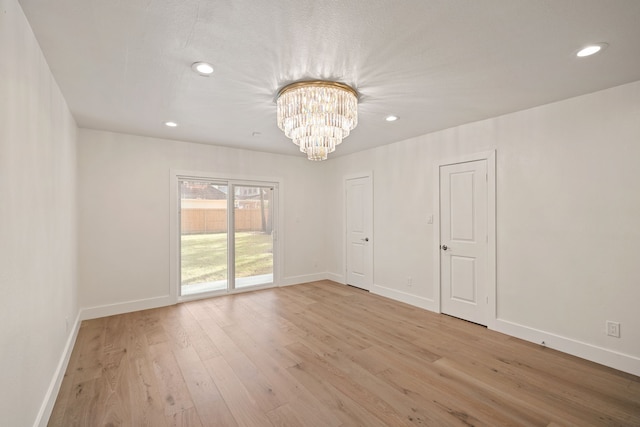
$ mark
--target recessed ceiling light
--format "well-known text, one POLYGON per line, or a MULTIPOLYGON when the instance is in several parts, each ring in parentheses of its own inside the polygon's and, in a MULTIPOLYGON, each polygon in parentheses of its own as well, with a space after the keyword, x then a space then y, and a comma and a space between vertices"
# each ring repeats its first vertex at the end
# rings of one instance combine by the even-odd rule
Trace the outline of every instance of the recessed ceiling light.
POLYGON ((395 121, 399 119, 399 117, 394 115, 390 115, 385 118, 386 121, 391 122, 395 121))
POLYGON ((193 71, 194 71, 202 76, 208 76, 212 74, 214 70, 212 65, 208 63, 204 62, 194 62, 191 67, 193 71))
POLYGON ((176 127, 179 125, 175 122, 171 121, 164 122, 165 126, 170 127, 176 127))
POLYGON ((590 56, 599 52, 606 48, 608 45, 605 43, 596 43, 584 47, 576 53, 576 56, 581 57, 585 57, 590 56))

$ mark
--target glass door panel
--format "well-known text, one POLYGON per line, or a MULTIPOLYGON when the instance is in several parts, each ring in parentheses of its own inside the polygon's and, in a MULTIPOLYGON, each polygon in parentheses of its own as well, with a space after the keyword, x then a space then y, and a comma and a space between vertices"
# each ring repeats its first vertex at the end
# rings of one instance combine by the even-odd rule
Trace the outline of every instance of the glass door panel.
POLYGON ((216 291, 225 291, 228 286, 228 221, 227 217, 228 195, 228 185, 205 180, 189 179, 179 180, 180 202, 180 272, 181 280, 180 295, 184 296, 216 291))
POLYGON ((234 265, 235 275, 235 288, 242 288, 273 283, 273 195, 274 187, 241 185, 234 185, 234 235, 235 261, 234 265))

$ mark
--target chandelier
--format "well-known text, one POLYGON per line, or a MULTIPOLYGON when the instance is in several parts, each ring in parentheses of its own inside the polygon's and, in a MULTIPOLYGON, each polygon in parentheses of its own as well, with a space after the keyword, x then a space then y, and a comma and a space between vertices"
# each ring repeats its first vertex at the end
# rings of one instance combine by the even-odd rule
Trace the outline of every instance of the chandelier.
POLYGON ((357 124, 357 92, 351 87, 341 83, 324 81, 308 81, 293 83, 282 88, 278 94, 277 101, 277 125, 307 156, 309 160, 321 161, 327 159, 327 155, 335 149, 357 124))

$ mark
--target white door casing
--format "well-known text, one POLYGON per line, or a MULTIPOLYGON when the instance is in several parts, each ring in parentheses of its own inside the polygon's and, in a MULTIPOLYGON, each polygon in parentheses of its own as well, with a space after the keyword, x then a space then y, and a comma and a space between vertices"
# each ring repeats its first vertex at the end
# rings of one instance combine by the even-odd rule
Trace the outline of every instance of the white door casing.
POLYGON ((373 202, 372 179, 370 175, 345 180, 346 238, 346 283, 365 290, 370 290, 373 284, 373 202))
POLYGON ((489 285, 488 228, 488 190, 487 159, 440 166, 440 268, 441 312, 487 326, 489 315, 489 298, 488 289, 489 285))
MULTIPOLYGON (((187 297, 181 295, 181 252, 180 248, 181 234, 180 205, 180 181, 183 179, 204 180, 244 186, 263 186, 275 188, 273 199, 272 221, 271 221, 273 241, 273 276, 272 283, 268 286, 280 286, 279 279, 282 273, 282 259, 280 255, 283 251, 282 243, 283 239, 278 230, 284 229, 283 218, 279 213, 284 211, 283 198, 278 194, 283 187, 283 179, 276 177, 250 176, 201 171, 190 171, 171 169, 170 174, 170 227, 170 261, 169 299, 172 304, 183 301, 211 296, 209 292, 187 297)), ((233 226, 228 228, 234 230, 233 226)), ((227 259, 227 264, 231 263, 227 259)))

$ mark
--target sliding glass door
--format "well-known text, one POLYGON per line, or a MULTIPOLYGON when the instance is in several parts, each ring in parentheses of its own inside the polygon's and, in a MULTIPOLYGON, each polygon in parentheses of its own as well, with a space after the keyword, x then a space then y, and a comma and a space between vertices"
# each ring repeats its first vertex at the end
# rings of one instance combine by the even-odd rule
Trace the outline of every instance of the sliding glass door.
POLYGON ((252 286, 268 284, 273 282, 273 238, 272 211, 273 187, 251 186, 234 186, 234 211, 235 283, 235 288, 242 288, 252 286))
POLYGON ((180 268, 180 295, 186 297, 195 295, 225 293, 236 289, 270 285, 274 280, 274 229, 276 186, 271 183, 246 183, 226 180, 179 178, 180 268))
POLYGON ((191 295, 205 292, 218 291, 228 289, 228 184, 204 180, 179 180, 180 196, 180 249, 181 295, 191 295))

